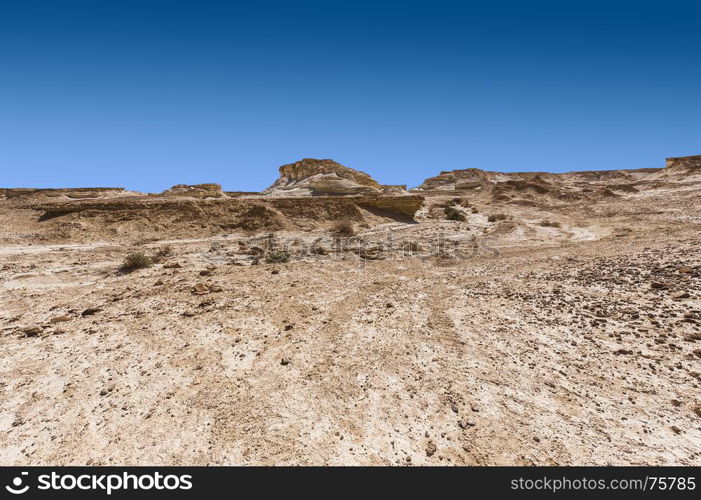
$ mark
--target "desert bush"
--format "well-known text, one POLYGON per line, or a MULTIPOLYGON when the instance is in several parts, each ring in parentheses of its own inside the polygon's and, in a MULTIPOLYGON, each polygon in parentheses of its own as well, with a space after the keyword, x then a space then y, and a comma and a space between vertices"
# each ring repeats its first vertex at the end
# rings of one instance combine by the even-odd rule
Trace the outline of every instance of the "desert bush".
POLYGON ((465 215, 459 210, 451 206, 444 208, 444 212, 448 220, 465 221, 466 219, 465 215))
POLYGON ((130 272, 139 269, 150 267, 153 263, 152 258, 142 252, 132 252, 127 255, 124 260, 120 268, 123 272, 130 272))
POLYGON ((266 252, 265 257, 265 263, 284 263, 289 262, 290 258, 290 254, 284 250, 280 249, 271 249, 266 252))
POLYGON ((493 214, 488 216, 488 222, 495 222, 508 219, 508 215, 501 213, 497 214, 493 214))
POLYGON ((558 228, 562 227, 560 222, 548 220, 546 219, 547 220, 542 220, 539 224, 540 226, 547 227, 551 227, 558 228))
POLYGON ((350 219, 343 219, 336 222, 333 228, 334 233, 339 236, 343 236, 347 237, 355 235, 355 231, 353 223, 350 219))

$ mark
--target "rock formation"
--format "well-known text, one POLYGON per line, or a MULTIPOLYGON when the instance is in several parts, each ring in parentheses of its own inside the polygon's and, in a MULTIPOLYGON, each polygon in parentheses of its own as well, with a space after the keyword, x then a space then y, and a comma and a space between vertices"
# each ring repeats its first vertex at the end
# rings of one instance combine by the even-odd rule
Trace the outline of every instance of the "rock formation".
POLYGON ((168 190, 165 191, 161 194, 168 196, 184 196, 198 198, 218 198, 224 196, 221 185, 214 183, 206 183, 208 184, 188 185, 180 184, 174 186, 168 190))
POLYGON ((367 173, 349 168, 329 159, 304 159, 295 163, 284 165, 279 168, 280 177, 262 194, 276 196, 318 196, 379 195, 385 193, 390 193, 394 195, 407 193, 401 186, 383 186, 378 183, 367 173))

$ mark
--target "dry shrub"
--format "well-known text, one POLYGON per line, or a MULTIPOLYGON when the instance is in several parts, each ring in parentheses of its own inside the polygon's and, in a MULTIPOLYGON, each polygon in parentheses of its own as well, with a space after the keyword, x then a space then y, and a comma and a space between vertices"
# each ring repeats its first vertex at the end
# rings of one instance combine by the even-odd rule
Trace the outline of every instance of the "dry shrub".
POLYGON ((495 222, 508 219, 508 215, 501 213, 497 214, 493 214, 488 216, 488 222, 495 222))
POLYGON ((142 252, 132 252, 127 255, 124 260, 120 268, 124 272, 130 272, 138 269, 147 268, 153 265, 153 261, 151 257, 147 255, 142 252))
POLYGON ((349 237, 355 235, 355 231, 353 223, 350 219, 343 219, 336 222, 333 228, 333 233, 339 236, 349 237))
POLYGON ((282 249, 271 249, 266 252, 265 257, 265 263, 285 263, 289 262, 290 258, 290 254, 282 249))
POLYGON ((465 221, 466 219, 465 215, 459 210, 451 206, 444 208, 444 212, 448 220, 465 221))

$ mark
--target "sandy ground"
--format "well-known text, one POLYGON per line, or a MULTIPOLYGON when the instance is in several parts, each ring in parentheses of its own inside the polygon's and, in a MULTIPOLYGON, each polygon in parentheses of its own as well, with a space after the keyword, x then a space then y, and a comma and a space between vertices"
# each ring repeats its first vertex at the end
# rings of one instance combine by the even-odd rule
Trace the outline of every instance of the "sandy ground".
MULTIPOLYGON (((261 236, 238 232, 199 238, 165 238, 138 247, 151 252, 168 244, 172 252, 152 267, 124 274, 117 269, 131 246, 116 240, 81 242, 8 241, 0 249, 0 458, 2 465, 79 464, 305 464, 498 465, 529 464, 701 465, 701 243, 698 189, 649 192, 575 209, 506 206, 512 220, 488 223, 483 206, 463 222, 430 219, 430 209, 418 214, 416 224, 378 221, 362 229, 367 237, 389 234, 426 242, 445 232, 450 242, 445 256, 386 250, 379 259, 361 260, 352 251, 296 257, 285 263, 253 263, 247 248, 261 236), (477 238, 478 251, 456 259, 449 253, 477 238), (540 225, 544 217, 559 221, 560 227, 540 225)), ((277 233, 309 242, 329 236, 326 231, 277 233)))

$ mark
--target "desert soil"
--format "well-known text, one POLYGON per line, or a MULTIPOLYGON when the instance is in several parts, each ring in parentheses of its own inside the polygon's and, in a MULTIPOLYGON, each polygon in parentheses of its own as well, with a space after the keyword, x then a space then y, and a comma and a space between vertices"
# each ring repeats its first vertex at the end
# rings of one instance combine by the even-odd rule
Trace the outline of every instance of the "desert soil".
POLYGON ((698 185, 636 193, 577 206, 480 205, 462 221, 437 220, 430 215, 446 198, 430 197, 414 223, 365 214, 356 226, 361 235, 404 237, 423 245, 445 232, 449 242, 446 253, 384 251, 364 260, 353 250, 334 252, 328 227, 290 228, 275 232, 275 238, 325 239, 326 255, 294 255, 287 263, 258 261, 249 249, 263 233, 237 230, 188 238, 155 235, 139 242, 136 232, 54 239, 57 220, 39 221, 39 212, 4 205, 0 269, 0 459, 3 465, 80 464, 181 465, 210 464, 381 465, 507 465, 530 464, 701 465, 701 244, 698 185), (155 265, 128 273, 118 270, 126 254, 134 249, 153 254, 168 247, 155 265), (476 240, 478 251, 456 259, 451 249, 476 240), (507 220, 490 222, 485 215, 498 209, 506 212, 507 220))

